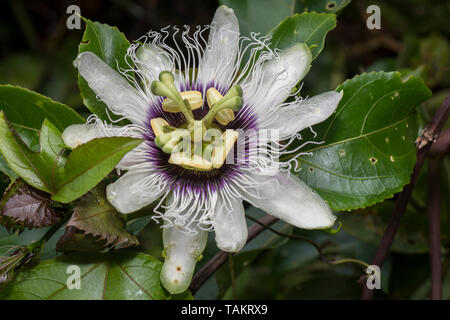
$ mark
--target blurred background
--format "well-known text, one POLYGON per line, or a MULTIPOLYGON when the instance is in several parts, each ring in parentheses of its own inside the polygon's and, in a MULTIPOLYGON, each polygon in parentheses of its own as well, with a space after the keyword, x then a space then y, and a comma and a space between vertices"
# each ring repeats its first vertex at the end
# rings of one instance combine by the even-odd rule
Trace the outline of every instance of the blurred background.
MULTIPOLYGON (((310 95, 336 88, 338 84, 362 72, 399 70, 404 74, 412 74, 422 78, 433 92, 433 97, 420 107, 420 115, 426 123, 450 90, 450 26, 448 22, 450 11, 450 1, 434 0, 347 1, 298 1, 298 12, 308 9, 303 2, 310 2, 309 8, 324 12, 330 11, 338 14, 338 26, 328 34, 324 50, 315 61, 302 89, 304 93, 310 95), (368 30, 366 26, 366 7, 375 3, 381 7, 381 30, 368 30)), ((210 23, 218 2, 195 0, 145 0, 139 1, 117 0, 53 1, 12 0, 4 1, 0 15, 0 84, 18 85, 48 96, 73 108, 85 115, 89 114, 82 104, 77 85, 77 73, 72 64, 84 31, 84 23, 79 31, 66 28, 67 7, 72 4, 79 5, 83 17, 118 27, 131 42, 151 29, 156 30, 168 25, 202 25, 210 23)), ((262 299, 334 298, 347 299, 359 298, 361 289, 357 281, 365 271, 358 265, 329 265, 320 260, 315 249, 308 243, 275 235, 267 230, 255 243, 235 257, 237 298, 262 299)), ((382 290, 377 290, 375 298, 388 299, 427 299, 430 291, 426 207, 427 190, 425 169, 422 173, 382 276, 382 290)), ((370 262, 393 208, 394 199, 366 209, 338 214, 343 226, 338 235, 330 235, 323 232, 295 230, 280 223, 275 227, 286 233, 306 236, 322 246, 329 258, 354 258, 370 262)), ((447 158, 442 167, 442 248, 445 258, 450 246, 450 212, 449 197, 450 165, 447 158)), ((197 294, 198 299, 232 298, 228 266, 224 266, 197 294)), ((244 34, 250 30, 266 34, 281 21, 278 16, 259 18, 241 10, 237 13, 239 20, 249 19, 242 29, 244 34)), ((227 5, 263 11, 268 2, 275 3, 289 12, 291 0, 222 0, 227 5)), ((151 226, 139 232, 143 250, 158 256, 158 230, 151 226)), ((450 299, 450 265, 447 257, 444 262, 444 298, 450 299)), ((27 231, 20 236, 19 242, 33 240, 33 234, 27 231)), ((208 246, 204 261, 216 252, 213 246, 208 246)), ((250 207, 251 214, 257 217, 263 214, 250 207)), ((47 250, 47 259, 55 255, 47 250)), ((3 184, 7 183, 6 176, 2 176, 3 184)), ((6 232, 0 229, 0 237, 6 232)))

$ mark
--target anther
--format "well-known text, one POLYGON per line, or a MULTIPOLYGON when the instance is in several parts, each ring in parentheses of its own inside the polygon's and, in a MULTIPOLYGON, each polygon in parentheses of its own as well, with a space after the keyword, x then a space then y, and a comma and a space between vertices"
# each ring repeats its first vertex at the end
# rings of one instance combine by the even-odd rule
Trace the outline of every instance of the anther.
POLYGON ((217 169, 223 166, 227 156, 231 150, 238 137, 238 132, 230 129, 227 129, 222 135, 221 139, 222 143, 218 144, 215 148, 213 152, 212 159, 212 166, 217 169))
POLYGON ((172 153, 170 158, 169 159, 169 163, 178 165, 183 167, 187 169, 191 169, 203 171, 208 171, 212 169, 213 168, 211 162, 208 161, 202 157, 198 155, 194 154, 192 157, 183 152, 179 152, 175 153, 172 153))
MULTIPOLYGON (((183 101, 187 100, 191 110, 195 110, 199 108, 203 105, 203 100, 202 93, 198 91, 185 91, 180 93, 180 95, 183 101)), ((180 112, 182 111, 179 107, 178 103, 170 98, 165 98, 162 103, 162 107, 164 111, 173 113, 180 112)))
MULTIPOLYGON (((225 125, 234 120, 235 118, 234 112, 230 109, 226 109, 221 111, 215 116, 215 118, 220 124, 225 125)), ((219 101, 223 98, 219 91, 214 88, 209 88, 207 91, 206 95, 208 104, 210 108, 219 101)))
POLYGON ((167 133, 171 131, 175 130, 175 128, 170 126, 168 122, 162 118, 154 118, 149 122, 151 122, 151 126, 154 133, 156 137, 164 133, 167 133))
MULTIPOLYGON (((207 99, 210 109, 207 115, 203 118, 204 124, 209 125, 218 114, 222 111, 226 110, 234 111, 238 111, 242 107, 243 103, 242 94, 242 90, 239 85, 235 85, 228 91, 226 95, 220 98, 220 93, 216 92, 216 90, 212 88, 208 89, 209 93, 207 91, 207 99)), ((226 119, 231 119, 231 116, 229 115, 229 111, 225 111, 227 112, 222 120, 225 122, 226 119)))

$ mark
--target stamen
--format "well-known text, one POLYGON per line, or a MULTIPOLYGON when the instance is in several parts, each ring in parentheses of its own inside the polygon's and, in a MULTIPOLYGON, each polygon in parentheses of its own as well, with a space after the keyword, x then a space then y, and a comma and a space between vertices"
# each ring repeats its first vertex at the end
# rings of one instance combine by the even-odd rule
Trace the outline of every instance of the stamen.
MULTIPOLYGON (((202 119, 207 127, 210 125, 215 117, 223 110, 230 109, 234 111, 238 111, 242 107, 243 103, 242 94, 242 90, 239 85, 235 85, 228 91, 226 95, 221 98, 216 102, 214 101, 219 97, 216 92, 207 90, 210 91, 209 98, 210 102, 211 101, 210 107, 208 114, 202 119)), ((208 99, 208 92, 207 94, 207 101, 208 99)))
POLYGON ((221 111, 216 115, 215 119, 221 124, 225 126, 226 125, 230 122, 234 120, 235 118, 234 112, 230 109, 226 109, 221 111))
POLYGON ((212 161, 213 168, 219 169, 224 163, 227 156, 231 150, 238 137, 239 133, 236 131, 229 129, 228 129, 222 134, 221 141, 223 143, 219 143, 214 150, 213 154, 212 161))
POLYGON ((168 122, 162 118, 154 118, 149 122, 151 122, 151 126, 154 133, 156 137, 164 133, 165 133, 169 132, 177 129, 171 126, 170 126, 168 122))
MULTIPOLYGON (((215 119, 220 123, 223 125, 227 125, 227 124, 235 119, 235 116, 233 111, 229 109, 226 109, 221 111, 216 115, 215 119)), ((223 98, 219 91, 214 88, 209 88, 206 95, 207 97, 207 101, 210 108, 219 101, 223 98)))
POLYGON ((176 152, 178 153, 173 153, 169 159, 169 163, 179 165, 187 169, 191 169, 203 171, 208 171, 212 169, 213 168, 212 163, 200 156, 195 154, 191 157, 187 155, 183 152, 176 152))
MULTIPOLYGON (((202 93, 199 91, 185 91, 180 93, 180 95, 183 100, 187 100, 191 110, 195 110, 199 108, 203 105, 203 100, 202 93)), ((165 98, 162 103, 162 107, 164 111, 173 113, 180 112, 182 111, 179 107, 178 103, 173 100, 170 98, 165 98)))

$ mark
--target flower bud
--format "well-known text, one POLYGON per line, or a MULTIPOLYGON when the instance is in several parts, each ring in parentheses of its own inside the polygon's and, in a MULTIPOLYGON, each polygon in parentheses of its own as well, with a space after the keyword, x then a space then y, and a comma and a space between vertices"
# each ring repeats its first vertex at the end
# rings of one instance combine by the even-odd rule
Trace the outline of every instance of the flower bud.
POLYGON ((206 246, 207 238, 207 232, 197 228, 197 233, 194 235, 184 233, 179 227, 175 226, 173 227, 163 229, 163 239, 165 259, 160 276, 161 281, 165 288, 172 294, 176 294, 184 292, 189 287, 195 268, 195 266, 206 246))

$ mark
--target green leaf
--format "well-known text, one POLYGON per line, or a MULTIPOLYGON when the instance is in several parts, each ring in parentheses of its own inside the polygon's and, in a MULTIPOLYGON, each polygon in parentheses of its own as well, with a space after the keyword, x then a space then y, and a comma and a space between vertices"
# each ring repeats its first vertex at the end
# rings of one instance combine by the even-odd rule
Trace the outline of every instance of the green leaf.
MULTIPOLYGON (((83 123, 86 121, 73 110, 67 106, 42 95, 24 88, 7 85, 0 85, 0 110, 2 110, 14 128, 21 136, 28 146, 32 147, 32 142, 37 140, 38 135, 44 120, 47 119, 53 123, 57 129, 61 131, 71 124, 83 123)), ((13 180, 18 177, 11 168, 6 164, 4 157, 0 154, 0 170, 7 174, 13 180)))
POLYGON ((70 202, 80 197, 94 187, 111 171, 124 155, 143 141, 139 139, 126 137, 111 137, 94 139, 74 149, 66 160, 62 154, 64 150, 60 132, 48 121, 44 121, 40 136, 40 152, 33 152, 17 134, 1 111, 0 116, 0 137, 0 150, 12 170, 30 185, 40 190, 53 194, 53 200, 65 203, 70 202))
MULTIPOLYGON (((6 288, 0 291, 0 299, 21 300, 119 300, 164 300, 172 298, 163 288, 159 278, 162 262, 148 255, 141 253, 122 252, 115 254, 72 254, 59 257, 55 259, 42 262, 34 268, 28 271, 21 272, 14 281, 9 284, 6 288), (77 266, 81 269, 80 289, 68 289, 67 284, 71 274, 68 266, 77 266)), ((176 298, 189 298, 189 293, 182 296, 176 298)))
POLYGON ((121 160, 123 156, 141 143, 141 139, 126 137, 108 137, 94 139, 74 149, 68 158, 63 171, 58 176, 56 190, 51 199, 64 203, 70 202, 80 197, 98 184, 116 165, 121 160))
POLYGON ((106 240, 101 240, 89 234, 86 234, 74 227, 68 227, 64 230, 64 234, 58 239, 56 246, 56 250, 60 252, 70 253, 71 252, 100 252, 104 250, 106 245, 106 240))
POLYGON ((0 85, 0 110, 2 110, 8 119, 15 128, 21 128, 38 134, 44 120, 48 119, 58 130, 62 131, 68 126, 72 124, 79 124, 86 121, 73 110, 67 106, 35 92, 30 91, 24 88, 7 85, 0 85))
MULTIPOLYGON (((0 138, 0 151, 6 159, 8 165, 16 174, 24 179, 30 185, 40 190, 51 193, 53 187, 52 180, 53 180, 51 167, 52 163, 48 164, 47 162, 49 155, 44 158, 37 152, 33 152, 18 135, 13 128, 9 121, 5 119, 5 115, 2 110, 0 113, 0 138)), ((49 125, 49 121, 45 121, 43 127, 49 125)), ((46 139, 42 141, 45 144, 46 139)), ((41 138, 45 137, 44 134, 41 138)))
POLYGON ((408 183, 415 161, 416 150, 414 142, 418 134, 418 120, 415 110, 420 103, 430 97, 431 93, 421 80, 413 77, 403 82, 399 73, 374 72, 357 76, 345 82, 336 89, 345 91, 336 112, 330 118, 314 127, 317 134, 316 139, 308 129, 301 133, 305 141, 324 141, 319 145, 311 144, 303 148, 301 152, 311 152, 313 155, 303 155, 298 158, 300 169, 299 176, 325 199, 334 210, 349 210, 368 206, 390 197, 401 190, 404 185, 408 183))
POLYGON ((301 14, 296 14, 287 18, 271 31, 272 38, 271 43, 271 47, 281 49, 287 48, 297 43, 306 43, 310 48, 313 60, 315 59, 322 50, 324 46, 325 36, 331 30, 336 27, 336 17, 334 14, 320 13, 312 13, 306 12, 301 14))
POLYGON ((0 152, 0 171, 4 173, 9 177, 11 181, 13 181, 19 177, 9 168, 9 167, 6 161, 0 152))
POLYGON ((349 4, 350 4, 351 0, 295 0, 295 11, 298 12, 306 11, 315 12, 335 13, 341 10, 349 4))
MULTIPOLYGON (((73 228, 87 235, 93 236, 97 242, 103 243, 103 248, 108 247, 122 247, 135 246, 139 244, 137 238, 125 230, 125 223, 120 217, 118 213, 112 205, 106 200, 105 189, 105 185, 101 184, 93 189, 79 200, 73 211, 72 215, 65 228, 73 228)), ((71 230, 67 230, 63 237, 58 243, 58 246, 63 252, 65 247, 67 250, 70 240, 69 234, 77 235, 76 239, 72 242, 81 240, 76 233, 71 230)), ((69 246, 77 251, 74 245, 69 246)))
MULTIPOLYGON (((118 67, 128 69, 125 58, 127 50, 130 45, 124 34, 119 31, 118 28, 92 21, 86 18, 83 18, 86 24, 86 29, 83 36, 82 41, 79 46, 79 54, 86 51, 92 52, 114 69, 118 71, 118 67)), ((98 100, 96 94, 88 85, 87 81, 79 75, 78 80, 78 84, 83 101, 87 108, 93 113, 103 120, 110 121, 106 110, 106 104, 98 100)), ((115 120, 119 118, 110 112, 111 117, 115 120)))
POLYGON ((51 202, 49 195, 41 191, 28 186, 22 179, 18 179, 11 185, 5 193, 0 204, 0 222, 5 225, 5 221, 7 229, 13 228, 23 230, 23 228, 41 228, 53 225, 61 219, 61 216, 50 206, 51 202))

